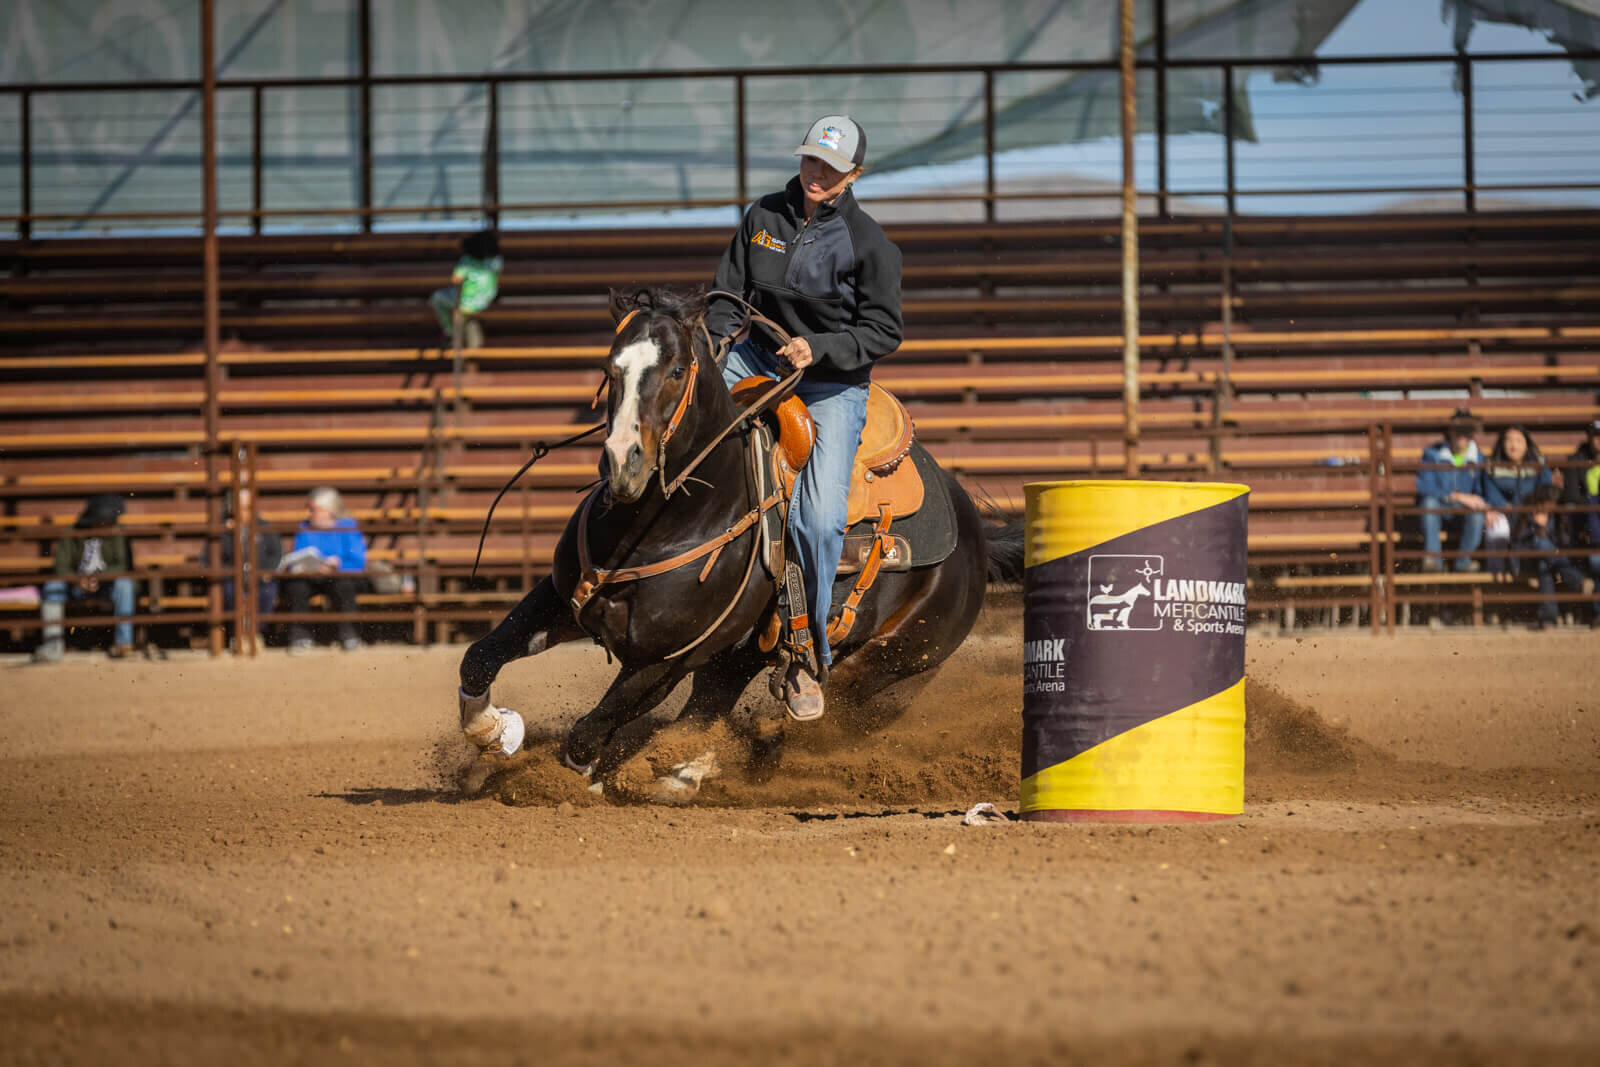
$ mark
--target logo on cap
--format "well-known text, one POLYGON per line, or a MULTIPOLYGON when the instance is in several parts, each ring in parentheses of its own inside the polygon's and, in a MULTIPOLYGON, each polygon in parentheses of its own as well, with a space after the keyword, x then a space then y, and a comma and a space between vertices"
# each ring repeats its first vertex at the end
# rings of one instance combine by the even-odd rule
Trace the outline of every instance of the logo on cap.
POLYGON ((819 137, 817 142, 819 146, 835 151, 839 151, 844 133, 837 127, 833 126, 826 126, 819 137))

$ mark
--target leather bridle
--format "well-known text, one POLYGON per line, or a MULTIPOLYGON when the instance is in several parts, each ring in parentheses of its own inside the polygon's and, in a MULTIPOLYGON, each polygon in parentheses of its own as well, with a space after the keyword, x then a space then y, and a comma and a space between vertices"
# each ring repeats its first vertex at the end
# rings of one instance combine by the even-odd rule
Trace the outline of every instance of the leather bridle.
MULTIPOLYGON (((589 552, 588 521, 599 487, 587 496, 580 508, 576 542, 580 576, 569 601, 576 624, 587 632, 581 618, 583 609, 601 586, 635 581, 668 573, 708 556, 698 578, 701 583, 708 578, 723 549, 759 523, 763 514, 783 501, 781 487, 764 499, 759 499, 720 534, 672 557, 644 565, 604 568, 596 567, 589 552)), ((800 367, 773 386, 713 437, 669 484, 665 477, 666 446, 686 416, 693 399, 700 366, 698 351, 692 341, 689 378, 658 445, 657 470, 665 500, 670 498, 692 473, 730 433, 793 389, 805 371, 800 367)), ((735 294, 715 290, 711 295, 725 295, 744 305, 750 317, 740 331, 725 341, 716 353, 703 317, 696 325, 707 343, 708 356, 719 365, 729 346, 747 335, 752 322, 761 322, 786 344, 791 339, 785 330, 735 294)), ((726 620, 745 593, 760 552, 760 538, 753 541, 741 583, 721 613, 696 639, 663 657, 669 660, 684 655, 704 642, 726 620)), ((636 307, 620 320, 616 330, 618 336, 639 311, 636 307)), ((758 497, 753 469, 747 472, 747 494, 758 497)), ((605 388, 605 380, 595 397, 596 404, 605 388)), ((751 462, 761 462, 758 455, 751 462)))

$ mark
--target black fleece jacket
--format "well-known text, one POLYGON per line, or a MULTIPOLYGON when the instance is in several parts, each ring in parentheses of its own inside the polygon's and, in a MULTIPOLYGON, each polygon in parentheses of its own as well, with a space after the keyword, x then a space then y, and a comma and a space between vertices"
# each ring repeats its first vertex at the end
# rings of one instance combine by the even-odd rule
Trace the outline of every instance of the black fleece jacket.
MULTIPOLYGON (((781 192, 767 195, 750 208, 724 254, 715 276, 714 288, 740 294, 758 310, 810 344, 815 361, 805 374, 808 379, 858 383, 868 381, 873 363, 898 348, 904 331, 901 310, 901 254, 875 221, 860 208, 848 187, 833 202, 819 206, 808 224, 798 176, 781 192)), ((724 297, 711 297, 706 323, 714 339, 734 333, 745 319, 745 309, 724 297)))

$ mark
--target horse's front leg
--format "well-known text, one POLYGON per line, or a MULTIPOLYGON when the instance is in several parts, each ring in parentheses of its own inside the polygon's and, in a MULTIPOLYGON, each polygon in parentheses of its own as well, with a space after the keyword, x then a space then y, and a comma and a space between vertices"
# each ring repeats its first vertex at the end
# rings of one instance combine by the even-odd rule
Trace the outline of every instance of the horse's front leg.
POLYGON ((490 756, 510 756, 522 746, 527 728, 519 713, 497 707, 490 698, 490 687, 504 665, 516 659, 537 654, 553 646, 583 636, 549 577, 538 583, 488 635, 471 645, 461 660, 459 700, 461 728, 466 737, 490 756))

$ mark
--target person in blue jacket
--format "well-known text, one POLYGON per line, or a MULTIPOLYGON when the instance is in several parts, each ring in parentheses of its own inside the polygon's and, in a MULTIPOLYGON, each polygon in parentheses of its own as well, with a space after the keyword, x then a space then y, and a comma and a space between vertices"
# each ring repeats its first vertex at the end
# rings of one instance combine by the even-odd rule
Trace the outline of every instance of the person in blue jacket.
MULTIPOLYGON (((347 515, 341 495, 331 487, 315 488, 308 496, 307 517, 296 530, 292 551, 282 561, 287 574, 282 589, 291 613, 302 614, 309 612, 312 592, 321 591, 336 612, 344 614, 356 612, 356 598, 366 566, 366 544, 355 520, 347 515)), ((289 624, 289 653, 298 655, 313 648, 310 629, 304 621, 289 624)), ((337 623, 340 646, 348 652, 361 647, 354 621, 342 620, 337 623)))
POLYGON ((1482 455, 1474 439, 1481 426, 1475 415, 1463 408, 1454 413, 1446 426, 1443 438, 1425 449, 1420 460, 1425 467, 1416 476, 1418 506, 1427 509, 1421 516, 1424 549, 1423 570, 1436 572, 1443 570, 1441 551, 1442 532, 1446 523, 1460 529, 1451 531, 1458 537, 1459 553, 1454 562, 1454 570, 1461 572, 1481 569, 1470 554, 1478 549, 1483 539, 1486 503, 1482 493, 1482 455))
MULTIPOLYGON (((1485 547, 1491 551, 1505 549, 1510 545, 1512 527, 1516 524, 1517 509, 1527 505, 1534 493, 1553 484, 1553 476, 1540 450, 1526 429, 1519 425, 1501 430, 1483 473, 1483 497, 1489 509, 1485 525, 1485 547)), ((1513 561, 1505 557, 1490 557, 1488 571, 1498 576, 1513 574, 1518 570, 1513 561)))

